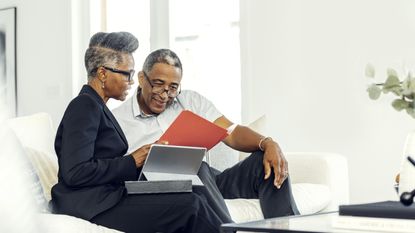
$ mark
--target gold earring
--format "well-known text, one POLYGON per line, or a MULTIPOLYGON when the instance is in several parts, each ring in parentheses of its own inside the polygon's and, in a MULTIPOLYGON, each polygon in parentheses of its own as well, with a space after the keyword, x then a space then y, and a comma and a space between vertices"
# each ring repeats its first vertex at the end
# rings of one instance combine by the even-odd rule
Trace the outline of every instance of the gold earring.
MULTIPOLYGON (((102 84, 102 89, 106 88, 105 87, 104 83, 106 83, 100 79, 99 80, 102 84)), ((104 77, 103 75, 102 80, 104 77)))

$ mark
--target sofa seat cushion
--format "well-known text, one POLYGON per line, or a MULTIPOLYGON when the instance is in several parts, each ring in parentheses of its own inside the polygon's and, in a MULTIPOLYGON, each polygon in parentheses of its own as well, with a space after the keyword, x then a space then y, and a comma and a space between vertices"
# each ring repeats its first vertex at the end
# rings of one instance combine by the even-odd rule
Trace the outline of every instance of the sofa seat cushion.
POLYGON ((80 218, 75 217, 67 215, 51 214, 39 214, 39 220, 40 220, 43 232, 52 233, 88 233, 86 232, 95 233, 121 233, 119 231, 95 224, 80 218))
MULTIPOLYGON (((292 185, 294 199, 295 199, 298 209, 302 215, 316 213, 324 209, 329 203, 331 199, 331 194, 330 190, 326 185, 305 183, 298 183, 292 185)), ((260 207, 258 199, 227 199, 225 201, 232 218, 236 223, 243 222, 259 220, 264 218, 260 207)))

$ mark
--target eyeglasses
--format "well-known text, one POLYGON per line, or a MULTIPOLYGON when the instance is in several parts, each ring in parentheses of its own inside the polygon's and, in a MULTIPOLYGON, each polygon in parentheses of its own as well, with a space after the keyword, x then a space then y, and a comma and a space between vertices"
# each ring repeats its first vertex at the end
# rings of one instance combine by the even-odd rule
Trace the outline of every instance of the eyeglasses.
POLYGON ((126 77, 125 81, 130 82, 133 78, 135 71, 134 69, 133 69, 129 71, 118 70, 118 69, 108 67, 104 66, 102 67, 105 68, 105 69, 110 71, 114 73, 116 73, 124 75, 126 77))
POLYGON ((179 85, 177 86, 168 86, 168 89, 166 89, 164 84, 154 83, 153 84, 144 70, 143 72, 144 76, 147 81, 150 85, 152 89, 152 93, 160 95, 164 93, 165 92, 167 93, 168 97, 174 98, 180 94, 181 90, 179 85))

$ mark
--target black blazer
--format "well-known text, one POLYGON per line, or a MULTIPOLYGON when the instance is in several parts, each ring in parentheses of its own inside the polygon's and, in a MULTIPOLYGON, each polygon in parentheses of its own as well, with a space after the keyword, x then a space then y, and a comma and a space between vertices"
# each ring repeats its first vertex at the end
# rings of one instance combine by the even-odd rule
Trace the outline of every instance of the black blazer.
POLYGON ((128 148, 128 143, 118 123, 99 95, 90 86, 84 85, 78 96, 71 101, 65 112, 58 129, 55 141, 55 149, 59 163, 58 182, 52 189, 52 208, 55 213, 66 214, 89 220, 98 214, 114 206, 126 195, 124 181, 129 180, 137 180, 139 172, 136 168, 134 158, 130 155, 124 156, 128 148))

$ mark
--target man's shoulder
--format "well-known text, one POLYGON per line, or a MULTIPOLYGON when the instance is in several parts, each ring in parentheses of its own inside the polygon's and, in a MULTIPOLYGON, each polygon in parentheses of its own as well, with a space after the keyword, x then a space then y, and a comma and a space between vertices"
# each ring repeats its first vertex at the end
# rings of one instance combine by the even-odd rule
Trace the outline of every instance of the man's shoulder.
POLYGON ((192 90, 182 90, 179 96, 189 97, 194 96, 201 96, 201 94, 196 91, 192 90))
POLYGON ((134 115, 133 114, 132 109, 132 98, 135 96, 132 96, 126 100, 117 107, 111 110, 111 111, 116 118, 123 118, 134 115))
POLYGON ((189 101, 193 102, 195 101, 199 101, 208 100, 203 95, 196 91, 192 90, 182 90, 181 94, 178 97, 180 102, 181 101, 189 101))
POLYGON ((195 111, 197 107, 200 106, 201 100, 205 98, 202 95, 195 91, 191 90, 182 90, 180 94, 177 98, 177 100, 179 103, 181 105, 186 109, 193 111, 195 111))
POLYGON ((177 99, 178 100, 182 106, 186 109, 191 111, 211 121, 215 120, 222 115, 216 108, 213 104, 212 102, 202 95, 195 91, 187 90, 182 92, 180 95, 184 95, 177 99))

